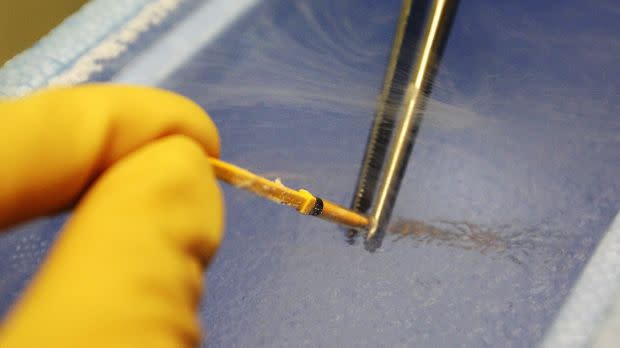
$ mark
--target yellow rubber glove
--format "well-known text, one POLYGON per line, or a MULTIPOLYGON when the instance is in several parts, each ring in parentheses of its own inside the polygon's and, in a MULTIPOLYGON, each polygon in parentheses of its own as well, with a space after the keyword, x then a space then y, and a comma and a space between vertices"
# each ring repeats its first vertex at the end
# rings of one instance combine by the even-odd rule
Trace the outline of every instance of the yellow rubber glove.
POLYGON ((190 347, 198 345, 201 337, 196 311, 201 297, 203 271, 220 243, 223 225, 222 197, 206 155, 219 156, 219 139, 214 124, 201 108, 189 100, 174 94, 156 89, 122 86, 89 85, 81 87, 44 91, 23 99, 0 104, 0 227, 6 227, 33 217, 53 213, 78 204, 42 267, 0 329, 0 347, 190 347))

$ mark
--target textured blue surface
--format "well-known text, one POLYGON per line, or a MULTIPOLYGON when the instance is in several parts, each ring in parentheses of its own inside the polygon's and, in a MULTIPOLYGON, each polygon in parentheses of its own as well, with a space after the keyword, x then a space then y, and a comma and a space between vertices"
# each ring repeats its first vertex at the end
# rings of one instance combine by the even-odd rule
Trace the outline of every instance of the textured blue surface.
MULTIPOLYGON (((533 1, 507 3, 484 0, 462 1, 396 207, 390 234, 379 252, 369 253, 359 245, 348 245, 338 227, 296 213, 236 190, 227 189, 227 236, 207 278, 208 293, 201 311, 211 346, 532 346, 541 339, 593 249, 620 206, 620 173, 619 67, 615 64, 620 53, 620 9, 612 2, 563 1, 544 6, 533 1)), ((161 84, 199 101, 220 127, 224 159, 347 205, 350 200, 387 59, 400 1, 265 1, 161 84)), ((0 287, 7 294, 36 267, 37 253, 20 256, 25 266, 2 265, 2 274, 15 275, 0 287)), ((49 234, 36 242, 45 244, 60 222, 59 218, 33 226, 49 234)), ((1 237, 0 255, 22 255, 10 250, 18 234, 1 237)))
POLYGON ((116 0, 96 0, 88 3, 79 11, 79 15, 70 16, 64 23, 38 42, 31 48, 8 61, 0 70, 0 97, 13 96, 18 96, 47 85, 48 80, 62 73, 80 57, 133 17, 148 4, 151 0, 125 0, 121 6, 116 0))

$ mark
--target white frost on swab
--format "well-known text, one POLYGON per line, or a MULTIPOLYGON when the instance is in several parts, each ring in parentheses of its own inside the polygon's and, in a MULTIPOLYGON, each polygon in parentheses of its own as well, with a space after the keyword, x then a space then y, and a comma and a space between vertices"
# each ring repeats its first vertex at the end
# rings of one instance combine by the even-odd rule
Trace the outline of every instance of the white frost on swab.
POLYGON ((283 187, 285 186, 282 181, 280 177, 276 177, 278 178, 275 178, 274 182, 279 186, 283 187))

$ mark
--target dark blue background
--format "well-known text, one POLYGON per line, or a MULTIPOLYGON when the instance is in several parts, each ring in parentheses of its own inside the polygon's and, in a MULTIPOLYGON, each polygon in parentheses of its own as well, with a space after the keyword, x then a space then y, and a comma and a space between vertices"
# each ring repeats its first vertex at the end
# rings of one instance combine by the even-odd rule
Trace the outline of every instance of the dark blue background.
MULTIPOLYGON (((619 72, 616 62, 620 54, 620 6, 611 1, 506 2, 462 0, 394 212, 391 231, 379 252, 369 253, 359 244, 347 245, 341 229, 227 187, 227 234, 217 258, 209 271, 206 300, 201 311, 211 346, 462 346, 531 346, 540 340, 614 214, 620 209, 620 163, 619 72)), ((221 131, 224 159, 295 187, 303 187, 346 206, 350 202, 388 55, 401 1, 307 1, 265 1, 214 43, 206 47, 161 85, 198 100, 209 112, 221 131)), ((8 262, 0 263, 2 308, 7 308, 40 259, 63 218, 54 218, 22 228, 31 230, 1 237, 0 253, 8 262)))

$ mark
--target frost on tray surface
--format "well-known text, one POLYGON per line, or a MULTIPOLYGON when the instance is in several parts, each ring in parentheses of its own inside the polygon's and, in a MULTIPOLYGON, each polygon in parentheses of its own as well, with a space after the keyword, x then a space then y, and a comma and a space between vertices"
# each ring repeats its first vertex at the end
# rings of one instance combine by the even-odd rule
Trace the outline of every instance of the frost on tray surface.
MULTIPOLYGON (((533 346, 542 336, 607 225, 619 208, 620 186, 616 177, 620 169, 619 78, 620 34, 614 2, 566 2, 549 9, 537 6, 535 1, 507 2, 472 0, 460 7, 394 212, 390 234, 382 249, 371 255, 357 245, 349 246, 338 228, 235 190, 226 190, 227 214, 226 238, 208 275, 207 294, 201 312, 212 346, 282 346, 307 342, 320 346, 345 346, 364 341, 370 345, 471 346, 533 346)), ((196 100, 208 110, 221 132, 223 158, 274 179, 280 176, 290 187, 304 187, 345 206, 350 200, 385 67, 400 1, 265 1, 215 42, 204 48, 162 84, 196 100)), ((7 255, 0 289, 6 309, 35 269, 61 223, 44 223, 26 238, 20 232, 2 237, 1 255, 7 255)))
MULTIPOLYGON (((226 239, 209 275, 209 289, 202 313, 213 345, 293 345, 302 341, 324 346, 350 345, 362 341, 370 345, 473 346, 533 346, 541 338, 606 227, 617 212, 620 190, 616 175, 620 169, 619 80, 616 59, 620 54, 620 31, 613 4, 569 1, 551 9, 538 6, 536 1, 506 2, 475 0, 461 3, 394 210, 390 232, 382 248, 372 255, 358 245, 348 246, 340 229, 235 191, 227 191, 228 222, 226 239)), ((291 174, 285 181, 290 187, 302 187, 345 206, 350 202, 389 52, 400 1, 268 1, 209 47, 205 48, 163 84, 188 96, 205 106, 221 131, 223 158, 259 173, 272 172, 291 174)))

